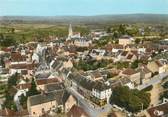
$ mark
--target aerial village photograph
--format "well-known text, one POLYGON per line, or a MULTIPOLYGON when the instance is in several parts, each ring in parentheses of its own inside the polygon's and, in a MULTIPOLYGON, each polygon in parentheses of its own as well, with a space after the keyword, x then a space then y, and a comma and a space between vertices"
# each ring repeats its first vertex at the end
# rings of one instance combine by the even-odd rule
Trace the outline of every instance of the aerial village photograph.
POLYGON ((0 0, 0 117, 168 117, 168 0, 0 0))

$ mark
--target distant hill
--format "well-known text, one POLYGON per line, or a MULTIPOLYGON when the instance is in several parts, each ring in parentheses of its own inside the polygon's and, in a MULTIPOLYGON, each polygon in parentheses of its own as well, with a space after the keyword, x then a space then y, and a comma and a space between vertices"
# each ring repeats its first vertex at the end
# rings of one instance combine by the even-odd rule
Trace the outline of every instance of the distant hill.
POLYGON ((4 22, 6 23, 11 22, 20 23, 18 22, 36 23, 65 23, 82 24, 96 24, 113 23, 140 23, 157 24, 168 24, 168 15, 164 14, 125 14, 123 15, 107 15, 89 16, 47 16, 49 17, 43 16, 0 16, 0 22, 4 22))

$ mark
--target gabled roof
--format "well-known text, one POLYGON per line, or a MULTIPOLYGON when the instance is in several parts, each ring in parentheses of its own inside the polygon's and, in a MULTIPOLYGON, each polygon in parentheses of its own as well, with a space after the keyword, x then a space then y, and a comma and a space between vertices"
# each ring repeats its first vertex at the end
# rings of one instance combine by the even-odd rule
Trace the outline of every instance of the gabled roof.
POLYGON ((45 90, 48 92, 57 90, 61 90, 65 89, 65 87, 63 83, 59 83, 55 82, 57 83, 52 83, 45 85, 45 90))
POLYGON ((3 109, 5 110, 0 110, 0 116, 3 117, 17 117, 28 116, 29 114, 27 110, 24 110, 17 112, 13 110, 7 109, 3 109))
POLYGON ((18 52, 12 52, 11 55, 11 60, 14 61, 25 61, 26 60, 26 56, 24 55, 22 55, 18 52))
POLYGON ((74 73, 70 74, 68 78, 72 80, 78 84, 79 85, 86 89, 91 91, 93 87, 94 83, 93 81, 87 79, 83 76, 78 73, 74 73))
POLYGON ((124 35, 119 38, 121 39, 131 39, 131 36, 125 35, 124 35))
POLYGON ((41 94, 32 96, 28 98, 30 105, 31 106, 39 105, 40 104, 47 103, 52 101, 56 101, 58 104, 59 105, 63 105, 62 99, 64 92, 64 90, 57 90, 59 91, 54 91, 41 94))
POLYGON ((137 73, 139 72, 135 70, 130 68, 125 69, 122 73, 122 74, 128 75, 132 75, 137 73))
POLYGON ((127 59, 132 59, 133 55, 134 54, 129 54, 127 57, 127 59))
POLYGON ((128 51, 123 51, 121 54, 121 56, 126 56, 128 53, 128 51))
POLYGON ((168 102, 163 104, 162 104, 151 108, 147 110, 147 111, 151 117, 162 117, 163 116, 168 117, 165 115, 168 115, 168 102))
POLYGON ((102 91, 103 91, 111 88, 102 82, 98 81, 94 83, 93 88, 97 90, 102 91))
POLYGON ((47 78, 43 79, 40 79, 36 80, 38 86, 39 85, 43 85, 51 83, 56 83, 57 82, 58 83, 59 82, 58 78, 47 78))
POLYGON ((75 105, 73 106, 72 107, 68 113, 67 114, 68 117, 91 117, 80 107, 75 105))
POLYGON ((155 61, 155 63, 159 66, 157 67, 162 67, 164 65, 159 61, 155 61))

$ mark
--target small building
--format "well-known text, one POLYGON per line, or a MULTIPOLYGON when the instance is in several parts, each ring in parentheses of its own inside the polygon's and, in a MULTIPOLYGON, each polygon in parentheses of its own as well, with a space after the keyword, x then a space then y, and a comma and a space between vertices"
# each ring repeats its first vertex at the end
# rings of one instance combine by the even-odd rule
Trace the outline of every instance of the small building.
POLYGON ((78 47, 89 47, 92 43, 91 39, 85 38, 74 38, 73 40, 73 44, 78 47))
POLYGON ((120 51, 123 51, 124 50, 124 46, 119 44, 110 44, 112 43, 108 44, 105 46, 105 50, 108 52, 116 53, 120 51))
POLYGON ((157 73, 155 72, 160 73, 164 73, 165 72, 167 68, 167 64, 164 62, 158 60, 154 61, 148 62, 147 67, 151 72, 152 70, 152 73, 157 73))
POLYGON ((125 35, 119 38, 119 44, 122 45, 127 46, 125 45, 132 44, 134 40, 135 39, 127 35, 125 35))
POLYGON ((124 70, 120 73, 121 78, 122 77, 128 77, 131 81, 132 82, 136 85, 140 84, 140 72, 136 70, 129 68, 128 68, 124 70))
POLYGON ((122 54, 118 55, 117 59, 118 57, 118 61, 125 61, 132 62, 138 59, 138 55, 136 51, 125 51, 121 52, 121 53, 122 54))
POLYGON ((104 49, 93 49, 90 53, 89 55, 93 58, 98 60, 102 59, 106 52, 104 49))

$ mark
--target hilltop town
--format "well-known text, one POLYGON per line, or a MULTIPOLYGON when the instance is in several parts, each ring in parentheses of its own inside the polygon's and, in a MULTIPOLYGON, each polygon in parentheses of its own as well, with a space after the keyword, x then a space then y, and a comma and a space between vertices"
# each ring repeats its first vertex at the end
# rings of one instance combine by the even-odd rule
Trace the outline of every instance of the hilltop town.
POLYGON ((99 29, 100 28, 94 29, 87 28, 73 31, 75 26, 71 25, 65 27, 68 33, 68 34, 61 29, 61 28, 55 31, 60 31, 57 36, 46 27, 47 32, 41 32, 40 28, 38 35, 28 30, 23 30, 27 32, 23 34, 20 29, 2 27, 0 34, 0 116, 25 117, 164 117, 168 116, 168 36, 168 32, 164 28, 164 26, 138 25, 128 25, 122 24, 99 29), (26 37, 27 33, 32 33, 32 37, 26 37), (12 35, 16 35, 12 38, 10 36, 12 35), (21 38, 17 36, 21 34, 21 38))

